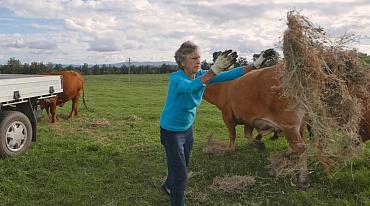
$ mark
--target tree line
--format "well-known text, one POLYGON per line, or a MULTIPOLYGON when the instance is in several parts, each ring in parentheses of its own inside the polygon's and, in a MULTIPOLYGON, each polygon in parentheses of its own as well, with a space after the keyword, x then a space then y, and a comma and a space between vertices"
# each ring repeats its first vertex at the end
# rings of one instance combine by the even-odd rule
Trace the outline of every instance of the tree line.
MULTIPOLYGON (((157 74, 170 73, 178 70, 178 66, 169 64, 163 64, 159 66, 149 65, 131 66, 123 65, 119 67, 112 65, 107 65, 105 64, 101 65, 95 64, 97 65, 90 66, 86 63, 81 66, 64 66, 60 64, 55 64, 50 62, 45 64, 43 62, 39 62, 23 63, 19 60, 14 58, 10 58, 5 65, 0 65, 0 74, 36 74, 42 72, 52 72, 70 70, 74 70, 79 72, 84 75, 93 75, 116 74, 128 74, 130 71, 130 74, 157 74)), ((209 63, 204 59, 201 63, 201 68, 208 70, 215 60, 222 52, 213 52, 213 62, 209 63)), ((243 57, 238 57, 238 59, 234 66, 235 67, 242 66, 248 64, 247 58, 243 57)), ((258 58, 259 54, 255 54, 252 58, 258 58)))
POLYGON ((20 61, 14 58, 10 58, 5 65, 0 65, 0 74, 37 74, 41 72, 52 72, 61 71, 74 70, 79 72, 84 75, 92 75, 115 74, 128 74, 129 70, 131 74, 158 74, 171 72, 177 70, 177 66, 164 64, 160 66, 147 65, 135 66, 129 66, 123 65, 119 67, 110 65, 98 65, 98 64, 91 66, 85 63, 84 65, 80 66, 74 66, 70 65, 68 66, 64 66, 60 64, 56 64, 50 63, 45 64, 42 62, 33 62, 29 64, 27 63, 22 64, 20 61))

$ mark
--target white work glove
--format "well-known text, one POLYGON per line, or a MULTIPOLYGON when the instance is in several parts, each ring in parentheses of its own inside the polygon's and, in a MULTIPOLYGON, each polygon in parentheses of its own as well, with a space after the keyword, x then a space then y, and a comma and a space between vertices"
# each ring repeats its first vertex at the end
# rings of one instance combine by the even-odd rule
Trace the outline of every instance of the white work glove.
POLYGON ((271 58, 272 56, 276 55, 276 51, 274 49, 270 48, 271 49, 268 49, 264 51, 263 50, 257 60, 254 61, 253 64, 254 67, 257 68, 261 67, 261 65, 263 65, 267 59, 271 58))
POLYGON ((216 75, 223 71, 228 70, 232 65, 236 63, 238 55, 237 56, 237 52, 232 52, 232 50, 226 50, 221 54, 219 55, 215 61, 215 62, 211 67, 211 68, 216 75))

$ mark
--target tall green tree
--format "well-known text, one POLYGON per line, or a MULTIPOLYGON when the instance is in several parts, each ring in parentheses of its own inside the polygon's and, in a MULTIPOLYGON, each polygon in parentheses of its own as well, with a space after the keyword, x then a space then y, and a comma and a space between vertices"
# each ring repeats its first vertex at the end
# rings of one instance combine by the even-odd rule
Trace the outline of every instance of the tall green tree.
POLYGON ((51 62, 49 62, 45 65, 46 67, 46 72, 54 72, 55 70, 54 71, 55 64, 51 62))
POLYGON ((84 64, 81 69, 82 70, 82 74, 89 75, 93 74, 92 73, 92 72, 87 63, 84 63, 84 64))
POLYGON ((13 56, 13 58, 10 58, 7 62, 7 64, 1 67, 1 73, 6 74, 14 74, 21 73, 23 68, 22 67, 22 62, 21 64, 20 60, 16 60, 13 56))
POLYGON ((368 65, 370 65, 370 56, 363 56, 359 58, 366 63, 368 65))
POLYGON ((237 61, 235 65, 235 67, 244 66, 248 64, 247 58, 245 57, 238 57, 237 61))
POLYGON ((63 69, 63 64, 62 66, 59 62, 59 64, 55 64, 54 67, 55 70, 58 71, 62 71, 63 69))
POLYGON ((201 63, 201 69, 206 70, 208 70, 210 66, 209 62, 208 64, 206 60, 203 60, 201 63))
POLYGON ((23 72, 26 74, 36 74, 40 72, 44 72, 47 71, 47 66, 42 63, 44 62, 31 62, 29 70, 23 72))
POLYGON ((94 75, 100 75, 101 73, 101 72, 100 68, 98 64, 97 64, 93 66, 92 71, 94 75))

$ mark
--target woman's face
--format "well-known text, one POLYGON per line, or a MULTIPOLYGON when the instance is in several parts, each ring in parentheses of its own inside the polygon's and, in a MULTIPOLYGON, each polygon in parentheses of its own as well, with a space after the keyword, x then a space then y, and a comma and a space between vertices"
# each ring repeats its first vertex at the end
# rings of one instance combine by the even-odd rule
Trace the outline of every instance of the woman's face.
POLYGON ((184 71, 189 77, 194 78, 195 74, 199 71, 201 67, 200 54, 199 50, 196 50, 192 52, 188 55, 188 57, 183 64, 184 70, 184 71))

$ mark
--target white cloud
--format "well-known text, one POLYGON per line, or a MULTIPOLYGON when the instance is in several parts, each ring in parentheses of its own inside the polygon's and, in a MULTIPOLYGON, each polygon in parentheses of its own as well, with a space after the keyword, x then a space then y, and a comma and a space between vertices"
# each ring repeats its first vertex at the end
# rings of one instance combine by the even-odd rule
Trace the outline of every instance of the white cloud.
POLYGON ((14 57, 24 62, 42 61, 66 64, 71 63, 79 64, 114 63, 124 61, 130 58, 136 61, 157 61, 168 60, 173 61, 173 54, 183 41, 192 40, 198 43, 202 52, 202 59, 212 60, 212 53, 230 48, 238 51, 240 56, 246 56, 249 61, 252 54, 276 45, 284 31, 287 12, 295 9, 308 18, 316 25, 324 27, 327 32, 333 36, 339 36, 350 33, 361 36, 361 41, 355 46, 370 54, 369 41, 370 25, 368 11, 370 7, 367 0, 353 1, 347 0, 325 1, 320 0, 308 1, 277 0, 273 1, 247 1, 233 0, 223 1, 219 0, 209 1, 190 0, 186 1, 154 0, 138 0, 134 1, 124 0, 51 0, 1 0, 0 5, 0 36, 2 40, 0 44, 1 53, 0 64, 6 63, 9 58, 14 57))

